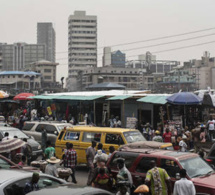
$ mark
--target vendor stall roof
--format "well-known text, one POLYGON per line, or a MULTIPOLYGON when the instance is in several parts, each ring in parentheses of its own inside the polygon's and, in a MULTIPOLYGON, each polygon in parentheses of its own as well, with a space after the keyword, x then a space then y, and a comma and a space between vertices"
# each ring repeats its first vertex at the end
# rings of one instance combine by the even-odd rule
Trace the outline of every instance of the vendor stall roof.
POLYGON ((59 96, 55 98, 52 99, 62 100, 64 99, 67 100, 77 100, 88 101, 98 99, 104 97, 103 95, 88 96, 74 96, 62 95, 64 96, 59 96))
POLYGON ((122 95, 118 96, 114 96, 107 99, 105 100, 124 100, 128 98, 132 97, 132 95, 122 95))
POLYGON ((44 95, 38 95, 36 96, 32 96, 28 98, 31 99, 42 99, 49 100, 57 98, 59 96, 54 95, 56 96, 44 95))
POLYGON ((155 95, 157 96, 148 96, 138 99, 137 101, 146 103, 159 104, 166 104, 167 102, 166 98, 170 97, 166 95, 167 96, 161 96, 155 95))

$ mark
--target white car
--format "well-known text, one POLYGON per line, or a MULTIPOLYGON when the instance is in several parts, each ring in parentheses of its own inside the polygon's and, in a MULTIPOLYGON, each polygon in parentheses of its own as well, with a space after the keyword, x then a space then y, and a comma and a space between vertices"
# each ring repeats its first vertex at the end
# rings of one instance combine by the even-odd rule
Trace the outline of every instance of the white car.
POLYGON ((71 127, 73 126, 69 123, 63 123, 47 121, 26 121, 24 126, 22 130, 23 132, 29 136, 35 137, 34 138, 37 142, 41 143, 41 138, 42 126, 43 126, 47 133, 47 139, 51 141, 52 145, 55 145, 55 142, 58 135, 60 131, 66 127, 71 127))
MULTIPOLYGON (((26 184, 27 183, 31 181, 32 175, 34 173, 20 170, 5 170, 1 169, 0 172, 1 177, 0 178, 0 195, 4 195, 21 194, 18 192, 23 192, 26 184)), ((66 184, 68 183, 64 180, 45 174, 39 173, 40 174, 40 178, 38 183, 39 189, 42 189, 47 187, 48 186, 57 186, 61 184, 66 184)))

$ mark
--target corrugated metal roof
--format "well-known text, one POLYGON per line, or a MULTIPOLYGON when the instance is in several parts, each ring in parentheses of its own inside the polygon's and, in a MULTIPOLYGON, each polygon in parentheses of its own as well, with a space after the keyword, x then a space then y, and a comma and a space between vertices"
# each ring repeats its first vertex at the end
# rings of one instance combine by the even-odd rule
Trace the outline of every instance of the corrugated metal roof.
POLYGON ((141 98, 136 101, 147 103, 158 104, 166 104, 167 102, 166 98, 170 97, 168 96, 147 96, 142 98, 141 98))
POLYGON ((88 101, 98 99, 105 96, 101 95, 89 96, 71 96, 65 95, 63 96, 58 96, 57 98, 53 98, 53 99, 64 100, 62 99, 69 100, 77 100, 88 101))
POLYGON ((105 100, 124 100, 128 98, 132 97, 132 95, 120 95, 122 96, 117 96, 111 97, 105 100))

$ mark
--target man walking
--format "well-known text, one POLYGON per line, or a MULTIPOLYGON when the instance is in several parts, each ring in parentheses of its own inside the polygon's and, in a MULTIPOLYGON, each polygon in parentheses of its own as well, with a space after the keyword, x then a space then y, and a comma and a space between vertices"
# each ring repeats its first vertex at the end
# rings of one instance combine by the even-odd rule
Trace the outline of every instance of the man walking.
POLYGON ((186 171, 185 169, 181 169, 180 171, 180 175, 181 179, 180 180, 175 182, 174 188, 173 195, 195 195, 196 193, 196 191, 194 185, 192 181, 186 179, 186 171))
POLYGON ((47 139, 47 133, 43 125, 41 127, 41 145, 43 152, 45 152, 47 139))
POLYGON ((89 167, 89 171, 87 185, 91 185, 92 177, 93 179, 94 170, 94 166, 93 162, 95 155, 96 152, 95 148, 97 143, 94 141, 92 141, 92 145, 91 146, 87 148, 86 152, 87 166, 89 167))
POLYGON ((164 169, 156 167, 156 164, 154 160, 153 159, 150 163, 151 169, 147 172, 145 181, 146 185, 152 184, 151 185, 151 194, 154 195, 166 195, 171 194, 171 185, 170 178, 166 171, 164 169), (167 188, 168 186, 168 190, 167 188))
POLYGON ((72 182, 76 184, 77 182, 75 176, 75 168, 77 164, 77 154, 75 150, 73 148, 73 144, 71 143, 69 143, 68 148, 65 152, 64 161, 64 166, 67 168, 71 168, 72 172, 71 176, 72 178, 72 182))
POLYGON ((214 132, 215 128, 215 119, 214 121, 211 115, 209 122, 208 120, 207 125, 209 133, 210 141, 213 141, 214 132))
POLYGON ((45 159, 50 159, 50 158, 55 156, 55 149, 56 148, 52 147, 51 142, 49 139, 47 142, 47 146, 49 147, 46 148, 44 153, 45 159))

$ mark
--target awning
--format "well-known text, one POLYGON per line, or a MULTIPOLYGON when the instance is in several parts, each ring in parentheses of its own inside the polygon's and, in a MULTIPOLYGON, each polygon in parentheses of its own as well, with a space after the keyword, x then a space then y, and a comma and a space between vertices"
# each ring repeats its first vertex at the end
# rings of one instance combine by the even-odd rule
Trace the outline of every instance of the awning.
POLYGON ((80 100, 84 101, 87 101, 94 100, 105 96, 101 95, 103 96, 99 95, 95 96, 78 96, 62 95, 37 95, 39 96, 28 97, 31 99, 37 99, 50 100, 54 99, 55 100, 71 100, 82 101, 80 100))
POLYGON ((59 96, 51 95, 39 95, 35 96, 32 96, 28 98, 31 99, 38 99, 47 100, 51 100, 56 98, 59 96))
POLYGON ((168 96, 147 96, 142 98, 141 98, 136 101, 147 103, 158 104, 166 104, 167 102, 166 98, 170 97, 168 96))
POLYGON ((105 100, 124 100, 128 98, 132 97, 132 95, 120 95, 122 96, 117 96, 111 97, 105 100))
POLYGON ((84 101, 89 101, 97 99, 104 97, 103 95, 88 96, 76 96, 62 95, 63 96, 59 96, 56 98, 53 99, 62 100, 69 100, 84 101))

